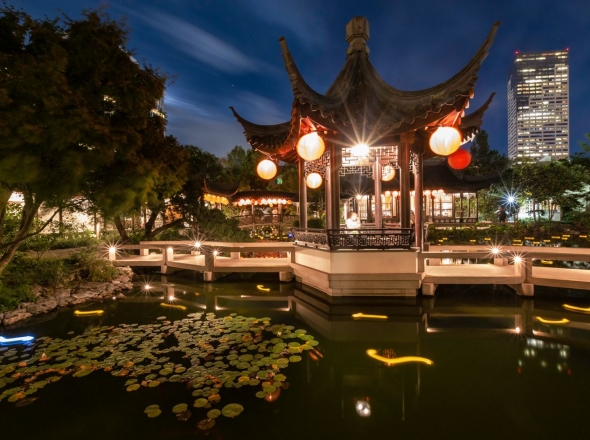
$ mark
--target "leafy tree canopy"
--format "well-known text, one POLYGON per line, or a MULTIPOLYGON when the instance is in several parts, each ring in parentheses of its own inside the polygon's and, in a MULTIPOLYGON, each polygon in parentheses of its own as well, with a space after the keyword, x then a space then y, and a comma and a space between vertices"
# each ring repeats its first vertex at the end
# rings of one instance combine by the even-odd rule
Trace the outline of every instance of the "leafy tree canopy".
POLYGON ((0 273, 13 256, 19 243, 26 238, 40 205, 61 206, 83 191, 91 176, 123 159, 132 160, 137 156, 150 120, 150 111, 164 92, 166 76, 150 66, 140 66, 132 57, 132 52, 126 48, 127 32, 121 23, 112 20, 102 12, 87 11, 79 21, 66 18, 36 20, 24 12, 3 5, 0 9, 0 134, 0 207, 0 221, 11 191, 23 192, 25 202, 20 227, 12 242, 0 244, 3 254, 0 260, 0 273))

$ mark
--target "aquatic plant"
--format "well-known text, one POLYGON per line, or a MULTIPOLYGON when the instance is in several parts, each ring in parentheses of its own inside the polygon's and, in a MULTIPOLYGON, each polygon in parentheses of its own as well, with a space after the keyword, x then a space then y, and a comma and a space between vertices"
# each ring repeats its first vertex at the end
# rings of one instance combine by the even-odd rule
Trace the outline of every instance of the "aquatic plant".
MULTIPOLYGON (((197 425, 203 429, 210 429, 219 415, 237 417, 244 409, 241 404, 229 403, 219 409, 212 407, 228 399, 229 388, 252 387, 256 396, 263 398, 283 387, 287 378, 282 371, 291 363, 302 360, 298 354, 318 344, 316 340, 304 330, 281 324, 271 325, 269 317, 257 318, 232 315, 217 318, 214 314, 192 313, 183 319, 172 322, 161 316, 153 323, 144 325, 132 324, 96 327, 69 339, 42 337, 28 346, 0 347, 0 389, 5 388, 0 395, 0 401, 4 399, 13 402, 29 399, 30 395, 67 375, 80 378, 100 370, 128 380, 122 383, 127 392, 134 392, 142 388, 153 388, 166 383, 181 383, 192 391, 192 407, 206 416, 197 425)), ((178 420, 188 420, 191 416, 188 400, 171 408, 178 420)), ((163 411, 155 404, 144 409, 148 418, 158 417, 163 411)))

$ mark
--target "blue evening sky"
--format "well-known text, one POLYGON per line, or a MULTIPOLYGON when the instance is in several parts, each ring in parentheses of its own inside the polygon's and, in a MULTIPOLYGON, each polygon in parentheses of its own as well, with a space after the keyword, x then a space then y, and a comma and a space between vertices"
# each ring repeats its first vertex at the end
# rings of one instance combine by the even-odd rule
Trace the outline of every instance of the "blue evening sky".
POLYGON ((326 91, 344 63, 346 50, 345 25, 353 17, 363 15, 369 19, 371 36, 369 43, 372 63, 387 82, 398 89, 413 90, 430 87, 448 79, 468 62, 481 44, 495 21, 502 23, 490 52, 481 69, 471 110, 478 108, 492 92, 498 93, 486 115, 483 128, 489 132, 491 147, 507 154, 507 108, 506 89, 508 70, 515 52, 570 49, 570 152, 579 151, 578 143, 590 129, 590 0, 362 0, 110 0, 5 0, 36 17, 54 17, 62 12, 73 18, 79 17, 82 10, 102 7, 114 18, 125 18, 130 32, 129 44, 139 61, 157 66, 176 79, 167 89, 164 106, 169 118, 168 132, 178 137, 181 143, 195 145, 222 157, 235 145, 247 146, 240 127, 228 108, 231 104, 243 117, 261 124, 272 124, 289 120, 292 100, 290 82, 283 65, 278 38, 284 35, 300 70, 310 85, 321 93, 326 91))

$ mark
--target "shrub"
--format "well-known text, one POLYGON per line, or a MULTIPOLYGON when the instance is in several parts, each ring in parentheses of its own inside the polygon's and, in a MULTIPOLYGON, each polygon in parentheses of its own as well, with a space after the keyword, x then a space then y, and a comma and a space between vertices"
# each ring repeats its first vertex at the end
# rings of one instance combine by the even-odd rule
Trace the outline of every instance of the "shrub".
POLYGON ((71 266, 76 277, 81 280, 85 280, 97 282, 103 282, 110 281, 118 275, 118 271, 109 260, 104 259, 100 254, 99 250, 95 245, 84 249, 71 256, 68 261, 71 266))
MULTIPOLYGON (((324 229, 325 227, 325 223, 324 219, 315 217, 311 218, 308 218, 307 223, 307 227, 310 228, 324 229)), ((294 228, 299 228, 299 219, 295 219, 292 224, 293 229, 294 228)))
POLYGON ((5 286, 0 282, 0 312, 9 311, 14 309, 22 302, 31 302, 35 300, 35 296, 31 292, 29 286, 25 285, 21 285, 13 287, 9 287, 5 286))
POLYGON ((4 271, 2 279, 4 285, 10 288, 16 288, 19 286, 29 286, 35 284, 50 288, 56 288, 65 285, 70 278, 71 269, 68 266, 65 260, 55 258, 39 259, 28 258, 17 255, 4 271))

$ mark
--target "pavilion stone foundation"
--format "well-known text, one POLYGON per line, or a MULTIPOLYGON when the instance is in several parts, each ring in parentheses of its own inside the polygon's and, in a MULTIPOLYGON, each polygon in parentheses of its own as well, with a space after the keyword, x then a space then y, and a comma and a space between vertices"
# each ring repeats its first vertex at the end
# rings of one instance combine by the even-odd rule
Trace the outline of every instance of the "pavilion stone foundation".
POLYGON ((303 248, 296 251, 292 265, 297 281, 321 291, 332 296, 364 296, 368 295, 383 296, 417 296, 421 285, 423 274, 418 272, 418 252, 411 250, 379 251, 332 251, 310 248, 303 248))

